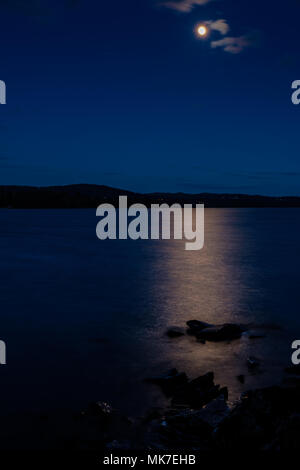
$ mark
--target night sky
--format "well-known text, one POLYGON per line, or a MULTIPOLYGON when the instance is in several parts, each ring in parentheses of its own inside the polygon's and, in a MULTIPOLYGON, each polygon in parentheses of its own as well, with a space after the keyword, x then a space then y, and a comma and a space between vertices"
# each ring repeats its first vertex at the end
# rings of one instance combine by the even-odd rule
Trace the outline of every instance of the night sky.
POLYGON ((1 59, 0 78, 7 84, 7 105, 0 105, 0 184, 51 185, 82 183, 104 184, 142 192, 160 191, 207 192, 230 192, 275 195, 300 195, 300 169, 299 146, 300 107, 291 103, 291 82, 300 78, 300 0, 271 1, 251 0, 189 0, 164 2, 155 0, 26 0, 0 0, 1 22, 1 59), (195 35, 195 26, 201 23, 208 24, 209 34, 203 40, 195 35))

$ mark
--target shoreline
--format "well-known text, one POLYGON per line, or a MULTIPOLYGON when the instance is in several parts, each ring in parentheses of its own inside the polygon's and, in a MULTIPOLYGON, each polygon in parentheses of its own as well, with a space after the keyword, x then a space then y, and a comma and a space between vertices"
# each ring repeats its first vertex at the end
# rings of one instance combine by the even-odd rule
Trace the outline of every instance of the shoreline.
MULTIPOLYGON (((80 451, 84 450, 108 454, 143 452, 176 452, 186 450, 190 452, 198 452, 220 450, 284 450, 297 448, 296 438, 300 431, 300 403, 298 399, 300 391, 300 366, 290 366, 283 370, 283 378, 279 376, 272 386, 251 389, 243 393, 235 403, 228 403, 228 389, 225 384, 216 384, 213 370, 191 380, 185 372, 172 369, 165 374, 155 377, 149 377, 144 380, 150 386, 160 389, 168 404, 163 407, 150 408, 142 417, 132 418, 112 407, 108 402, 91 402, 83 412, 60 411, 28 416, 18 415, 12 420, 7 417, 9 425, 8 436, 0 445, 3 450, 7 444, 11 449, 43 449, 80 451)), ((251 329, 246 330, 246 326, 235 324, 212 325, 196 320, 187 321, 188 330, 172 326, 164 334, 174 341, 185 334, 195 337, 195 345, 209 341, 223 342, 240 341, 244 334, 263 341, 264 335, 253 335, 251 329)), ((254 357, 249 357, 248 366, 249 375, 259 369, 260 365, 254 357)), ((245 377, 241 374, 235 379, 244 384, 245 377)))

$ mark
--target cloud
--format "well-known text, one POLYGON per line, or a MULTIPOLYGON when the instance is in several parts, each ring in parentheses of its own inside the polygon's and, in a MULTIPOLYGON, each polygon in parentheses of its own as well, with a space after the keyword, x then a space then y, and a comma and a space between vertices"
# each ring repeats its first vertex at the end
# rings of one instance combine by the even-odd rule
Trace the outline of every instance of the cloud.
POLYGON ((247 47, 253 45, 253 41, 251 37, 246 35, 238 37, 226 37, 222 39, 215 41, 211 41, 211 46, 212 48, 216 48, 220 47, 226 52, 233 54, 237 54, 241 52, 247 47))
POLYGON ((229 32, 230 28, 226 20, 224 19, 218 19, 220 20, 212 21, 208 21, 207 24, 211 30, 213 30, 217 31, 223 35, 225 35, 229 32))
POLYGON ((213 0, 181 0, 177 1, 168 1, 160 4, 163 6, 183 13, 187 13, 191 12, 194 7, 198 5, 203 5, 208 3, 212 1, 213 0))

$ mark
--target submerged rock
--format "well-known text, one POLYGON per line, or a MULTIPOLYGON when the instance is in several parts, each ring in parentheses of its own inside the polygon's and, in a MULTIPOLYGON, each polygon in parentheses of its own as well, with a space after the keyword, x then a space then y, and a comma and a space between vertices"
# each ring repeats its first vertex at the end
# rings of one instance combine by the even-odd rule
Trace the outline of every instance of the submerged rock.
POLYGON ((184 332, 181 328, 177 327, 174 327, 170 328, 166 331, 166 335, 170 338, 175 338, 179 337, 184 336, 185 333, 184 332))
POLYGON ((196 320, 189 320, 191 321, 187 321, 187 326, 190 328, 187 330, 188 334, 197 336, 197 334, 206 328, 213 327, 214 325, 204 322, 196 320))
POLYGON ((206 374, 195 379, 189 381, 185 373, 179 373, 177 369, 173 369, 164 376, 146 379, 147 382, 160 386, 165 395, 172 398, 171 402, 173 407, 179 407, 199 409, 206 405, 214 399, 221 396, 226 400, 228 397, 228 392, 227 388, 222 388, 214 383, 214 376, 213 372, 209 372, 206 374))
POLYGON ((213 442, 213 434, 217 428, 229 414, 229 409, 223 396, 214 400, 205 407, 200 410, 195 410, 187 408, 181 411, 172 412, 161 421, 159 431, 165 445, 169 448, 197 448, 197 450, 207 450, 211 449, 213 442))
POLYGON ((228 341, 240 338, 245 330, 245 328, 240 325, 236 324, 228 323, 220 325, 212 326, 204 326, 205 324, 201 322, 194 321, 190 322, 187 322, 189 329, 190 334, 192 334, 197 337, 198 340, 211 341, 228 341))
POLYGON ((155 377, 145 379, 146 382, 154 384, 160 386, 165 394, 168 396, 172 396, 178 388, 182 387, 183 385, 187 384, 188 380, 186 373, 180 373, 174 368, 169 371, 166 375, 155 377))
POLYGON ((102 402, 94 402, 90 403, 86 412, 87 416, 99 418, 105 420, 107 420, 114 412, 113 408, 108 403, 102 402))
POLYGON ((216 443, 217 447, 227 450, 232 450, 237 449, 250 451, 257 450, 277 450, 298 449, 299 444, 298 439, 300 431, 300 403, 299 398, 300 386, 300 382, 297 384, 285 384, 247 392, 243 396, 241 401, 230 413, 221 424, 216 433, 216 443))
POLYGON ((253 356, 250 356, 247 360, 247 365, 249 369, 254 370, 252 369, 257 369, 260 365, 260 360, 253 356))
POLYGON ((245 382, 245 376, 242 374, 241 374, 237 376, 238 381, 242 384, 246 383, 245 382))

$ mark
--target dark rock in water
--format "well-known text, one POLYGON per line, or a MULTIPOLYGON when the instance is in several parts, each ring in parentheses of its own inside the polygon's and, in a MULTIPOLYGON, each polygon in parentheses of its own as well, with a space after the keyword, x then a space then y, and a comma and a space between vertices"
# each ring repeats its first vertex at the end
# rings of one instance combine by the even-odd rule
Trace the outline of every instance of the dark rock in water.
POLYGON ((120 451, 121 450, 127 450, 131 448, 131 443, 129 440, 119 441, 115 440, 106 444, 106 448, 110 450, 120 451))
POLYGON ((158 431, 160 438, 160 445, 157 447, 161 449, 163 444, 165 449, 182 449, 212 450, 214 439, 214 434, 216 430, 228 415, 230 411, 226 403, 225 399, 221 396, 212 401, 206 406, 199 410, 195 410, 188 408, 178 411, 174 410, 168 413, 164 419, 160 421, 160 425, 158 431))
POLYGON ((202 408, 202 407, 221 395, 226 399, 228 395, 227 389, 220 389, 220 386, 214 384, 214 374, 210 372, 193 380, 189 382, 175 392, 172 399, 172 405, 176 407, 190 407, 196 409, 202 408))
POLYGON ((188 334, 196 336, 198 340, 203 341, 221 341, 232 340, 240 338, 242 334, 245 330, 245 328, 238 324, 227 323, 220 325, 213 325, 203 322, 196 320, 192 320, 187 322, 188 328, 189 326, 188 334))
MULTIPOLYGON (((181 450, 222 452, 223 451, 249 453, 262 450, 299 450, 300 420, 300 377, 296 375, 287 378, 281 385, 250 391, 243 394, 239 403, 230 409, 226 402, 227 389, 214 384, 214 373, 210 372, 204 375, 183 384, 175 388, 172 402, 175 408, 156 413, 137 427, 131 428, 127 426, 121 434, 116 432, 120 425, 111 427, 104 435, 107 448, 126 450, 127 447, 133 449, 139 448, 157 450, 181 450)), ((166 377, 182 375, 174 368, 166 377)))
POLYGON ((189 328, 187 332, 188 332, 188 334, 197 336, 197 334, 201 331, 206 328, 213 327, 214 325, 204 322, 196 320, 189 320, 191 321, 187 321, 187 325, 189 328))
POLYGON ((283 450, 297 450, 298 452, 299 446, 300 424, 300 413, 291 413, 285 420, 281 422, 276 431, 276 436, 274 440, 271 444, 266 446, 266 450, 274 450, 278 451, 283 450))
POLYGON ((242 374, 241 374, 237 376, 238 381, 243 384, 245 383, 245 376, 242 374))
POLYGON ((144 423, 148 423, 155 420, 162 418, 162 417, 164 414, 164 410, 160 408, 151 408, 143 418, 142 421, 144 423))
POLYGON ((255 358, 254 356, 250 356, 247 360, 247 362, 248 368, 253 370, 254 369, 258 368, 260 366, 260 362, 259 359, 255 358))
POLYGON ((164 376, 146 379, 147 382, 160 386, 165 395, 172 398, 172 406, 198 409, 201 408, 217 397, 222 396, 226 400, 228 397, 228 392, 227 388, 222 388, 214 383, 214 375, 212 371, 193 380, 189 381, 185 373, 179 373, 176 369, 172 369, 169 373, 164 376))
POLYGON ((220 397, 224 396, 223 397, 225 401, 226 400, 227 402, 229 394, 228 392, 228 388, 226 387, 221 387, 219 393, 220 391, 220 397))
POLYGON ((175 368, 171 370, 165 375, 157 377, 149 378, 145 379, 145 381, 160 386, 165 394, 168 396, 172 396, 178 388, 183 386, 183 385, 187 384, 188 380, 186 373, 179 373, 175 368))
POLYGON ((165 420, 167 426, 179 429, 186 435, 194 434, 199 439, 200 436, 209 438, 214 429, 229 415, 229 409, 224 398, 225 397, 218 397, 212 401, 206 406, 200 410, 196 410, 186 409, 173 415, 167 416, 165 420))
POLYGON ((87 411, 87 415, 99 418, 105 419, 110 416, 111 416, 113 412, 113 408, 108 404, 104 402, 93 402, 89 404, 87 411))
POLYGON ((209 425, 212 431, 223 422, 223 421, 229 414, 230 410, 226 403, 226 399, 222 396, 220 396, 212 401, 202 409, 195 413, 198 413, 197 417, 209 425))
POLYGON ((186 409, 168 417, 160 423, 158 430, 160 438, 160 447, 162 443, 165 449, 187 448, 193 448, 197 447, 197 449, 205 450, 211 447, 212 437, 212 430, 210 425, 199 417, 198 416, 199 411, 195 411, 190 409, 186 409))
POLYGON ((191 387, 196 388, 206 389, 211 387, 214 386, 214 374, 213 372, 209 372, 205 374, 205 375, 197 377, 197 378, 190 381, 189 384, 191 387))
POLYGON ((197 333, 197 338, 209 341, 216 341, 214 342, 223 341, 228 341, 241 338, 242 333, 246 330, 239 325, 235 324, 225 324, 223 325, 206 328, 202 330, 197 333))
POLYGON ((169 328, 166 332, 166 335, 170 338, 175 338, 179 337, 184 336, 185 333, 184 332, 181 328, 175 327, 171 327, 173 328, 169 328))
POLYGON ((221 424, 216 433, 216 443, 217 447, 228 450, 232 450, 236 449, 249 451, 258 450, 273 450, 298 449, 299 445, 298 441, 300 430, 300 403, 299 399, 300 387, 300 383, 291 385, 285 384, 252 391, 245 393, 241 401, 230 413, 221 424))
POLYGON ((102 402, 94 402, 89 405, 87 409, 81 413, 80 420, 80 432, 81 436, 78 445, 81 450, 99 450, 106 445, 106 443, 115 440, 113 439, 122 440, 126 437, 134 438, 134 430, 132 421, 127 417, 123 415, 117 410, 113 409, 109 404, 102 402))

